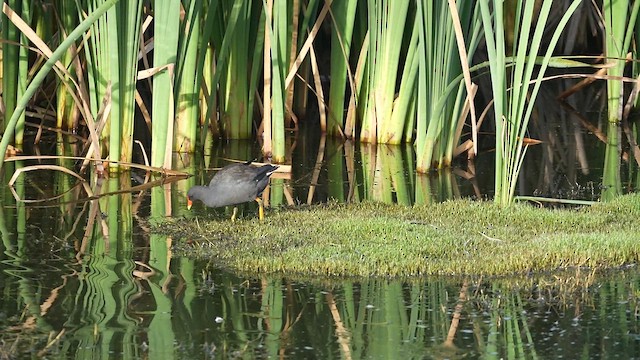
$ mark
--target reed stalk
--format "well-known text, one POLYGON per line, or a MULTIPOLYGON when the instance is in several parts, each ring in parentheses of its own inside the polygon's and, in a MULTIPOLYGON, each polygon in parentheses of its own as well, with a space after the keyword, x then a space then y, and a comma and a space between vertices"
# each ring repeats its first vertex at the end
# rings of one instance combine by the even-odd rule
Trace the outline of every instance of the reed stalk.
MULTIPOLYGON (((80 101, 89 103, 68 103, 71 89, 61 88, 58 93, 65 98, 59 97, 58 101, 64 101, 72 107, 66 111, 59 108, 58 115, 58 123, 65 121, 70 128, 76 125, 76 108, 90 109, 93 117, 98 117, 99 112, 105 109, 100 106, 108 92, 112 100, 106 104, 111 109, 102 123, 98 123, 94 129, 100 137, 101 143, 109 145, 98 152, 106 154, 114 161, 131 162, 133 143, 133 125, 135 109, 135 93, 137 77, 138 45, 140 38, 140 19, 142 8, 142 1, 130 1, 116 3, 103 19, 99 19, 92 27, 92 33, 84 47, 84 53, 87 65, 88 92, 84 82, 85 76, 78 70, 70 80, 78 79, 76 90, 80 101)), ((86 11, 90 11, 100 5, 102 1, 89 0, 75 3, 75 9, 69 4, 61 9, 61 16, 68 17, 73 12, 80 22, 86 11)), ((76 70, 81 67, 75 45, 66 56, 72 59, 76 70)), ((117 169, 116 163, 112 163, 112 169, 117 169)), ((72 23, 77 20, 69 19, 68 22, 72 23)), ((99 147, 95 142, 92 146, 99 147)), ((63 80, 68 80, 66 76, 63 80)))
POLYGON ((604 201, 610 201, 622 194, 622 182, 620 174, 621 168, 621 158, 622 146, 621 142, 622 138, 621 129, 616 122, 609 122, 607 130, 607 138, 605 146, 604 163, 601 199, 604 201))
POLYGON ((176 117, 173 123, 174 129, 174 140, 173 151, 193 153, 196 148, 196 131, 198 126, 200 82, 202 80, 203 70, 199 63, 198 50, 206 53, 206 48, 200 41, 203 0, 186 0, 183 5, 185 9, 185 16, 180 25, 180 32, 181 36, 178 41, 178 52, 176 78, 176 117))
MULTIPOLYGON (((25 117, 23 113, 17 109, 18 105, 18 100, 24 95, 28 78, 27 74, 28 70, 28 40, 12 22, 5 18, 2 22, 2 33, 3 37, 2 48, 3 55, 2 62, 3 71, 2 84, 2 98, 4 105, 5 136, 12 137, 16 146, 21 146, 22 144, 25 117), (19 116, 13 129, 9 129, 9 123, 5 123, 17 111, 19 111, 19 116)), ((3 11, 7 6, 14 11, 16 15, 21 17, 25 22, 29 22, 31 11, 29 3, 19 0, 10 0, 3 3, 3 11)))
POLYGON ((611 200, 622 193, 622 184, 620 176, 621 148, 621 129, 617 125, 623 120, 624 103, 624 88, 622 80, 617 80, 623 77, 630 44, 637 26, 636 21, 640 5, 640 1, 623 1, 603 0, 603 17, 605 28, 605 52, 608 63, 613 66, 608 67, 607 72, 610 77, 607 81, 608 107, 608 120, 610 124, 608 128, 604 167, 602 201, 611 200))
POLYGON ((152 109, 154 120, 152 124, 152 133, 153 139, 151 153, 151 165, 158 167, 171 168, 171 151, 174 147, 173 142, 174 110, 174 86, 175 62, 177 57, 180 32, 179 16, 181 4, 179 0, 164 0, 155 2, 154 11, 154 54, 153 63, 156 68, 166 67, 166 71, 159 71, 153 78, 153 90, 152 109))
MULTIPOLYGON (((269 100, 265 95, 264 110, 265 115, 269 112, 269 121, 265 121, 264 126, 265 130, 264 138, 270 137, 265 143, 271 144, 271 148, 262 149, 264 154, 275 162, 285 162, 285 140, 284 136, 286 91, 284 81, 285 72, 288 67, 289 46, 295 47, 295 43, 290 45, 288 33, 289 29, 287 22, 289 11, 287 7, 287 2, 279 1, 269 1, 270 6, 266 6, 267 18, 265 25, 265 33, 268 33, 270 41, 265 43, 265 58, 264 69, 270 68, 269 72, 265 72, 265 91, 269 91, 271 95, 269 100), (270 83, 270 89, 266 88, 270 83), (267 59, 267 54, 271 55, 267 59)), ((299 9, 292 9, 293 12, 299 9)))
POLYGON ((331 6, 332 26, 331 41, 330 78, 333 79, 329 92, 328 108, 327 131, 330 135, 339 136, 343 136, 343 130, 344 108, 347 85, 348 81, 349 57, 351 49, 353 30, 357 4, 357 1, 334 1, 331 6))
POLYGON ((605 46, 605 55, 610 66, 607 68, 607 72, 610 77, 607 81, 608 105, 608 118, 609 122, 617 123, 621 121, 623 116, 624 98, 624 90, 622 80, 617 80, 623 78, 627 56, 634 33, 636 29, 636 21, 640 5, 640 1, 626 0, 604 0, 602 10, 603 20, 605 28, 604 40, 605 46))

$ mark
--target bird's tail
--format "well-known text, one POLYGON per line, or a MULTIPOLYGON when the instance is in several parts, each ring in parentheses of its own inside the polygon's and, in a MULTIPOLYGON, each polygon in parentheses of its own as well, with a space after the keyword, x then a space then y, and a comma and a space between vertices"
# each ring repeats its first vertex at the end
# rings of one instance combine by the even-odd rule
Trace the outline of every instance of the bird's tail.
POLYGON ((258 168, 259 171, 257 172, 255 177, 254 178, 255 181, 260 181, 260 180, 270 176, 280 167, 276 165, 267 164, 258 168))

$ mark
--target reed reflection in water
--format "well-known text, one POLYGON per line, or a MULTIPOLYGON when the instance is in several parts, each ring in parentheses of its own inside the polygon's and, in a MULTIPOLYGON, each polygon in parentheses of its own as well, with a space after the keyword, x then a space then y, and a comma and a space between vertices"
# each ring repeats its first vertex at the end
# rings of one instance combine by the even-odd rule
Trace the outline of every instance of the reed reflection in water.
MULTIPOLYGON (((448 358, 462 356, 510 357, 572 357, 578 348, 585 357, 631 358, 638 350, 638 274, 634 271, 600 279, 591 274, 568 274, 553 282, 547 278, 501 281, 474 278, 460 279, 433 278, 408 280, 366 279, 306 280, 233 274, 216 269, 216 263, 197 262, 174 254, 174 245, 182 241, 151 233, 153 223, 167 216, 195 216, 184 207, 184 195, 190 186, 208 182, 210 169, 225 165, 224 158, 251 159, 256 149, 241 143, 228 143, 204 157, 176 157, 177 170, 197 175, 188 179, 155 176, 135 184, 130 178, 142 178, 148 174, 132 172, 111 179, 80 181, 59 172, 43 171, 23 173, 12 189, 3 188, 0 227, 2 238, 0 297, 0 357, 44 356, 66 358, 162 358, 261 357, 320 358, 448 358), (18 199, 50 200, 42 204, 14 200, 18 199)), ((321 138, 314 140, 302 139, 292 145, 294 163, 291 173, 273 181, 266 195, 272 207, 337 200, 342 201, 368 200, 414 204, 463 197, 487 198, 493 182, 490 156, 482 156, 450 170, 422 176, 414 173, 415 155, 411 146, 372 146, 321 138)), ((558 152, 552 143, 529 149, 525 174, 520 189, 523 194, 562 190, 560 178, 585 189, 600 176, 597 169, 576 171, 577 162, 559 165, 548 152, 558 152)), ((7 164, 6 175, 31 163, 16 161, 7 164)), ((570 190, 563 190, 572 196, 597 196, 597 192, 570 190)), ((255 205, 246 205, 243 217, 256 217, 255 205)))
POLYGON ((117 254, 86 256, 81 263, 73 263, 73 257, 50 256, 46 261, 20 262, 3 259, 2 306, 1 328, 2 354, 10 357, 41 356, 57 358, 171 358, 182 359, 205 358, 339 358, 352 359, 488 357, 551 358, 571 358, 578 350, 583 358, 631 358, 640 351, 638 320, 637 270, 601 277, 578 270, 558 276, 544 276, 522 279, 436 278, 405 280, 373 279, 293 280, 276 276, 242 277, 215 269, 215 265, 174 256, 169 264, 158 258, 170 239, 160 237, 150 240, 158 245, 159 253, 132 247, 117 254))

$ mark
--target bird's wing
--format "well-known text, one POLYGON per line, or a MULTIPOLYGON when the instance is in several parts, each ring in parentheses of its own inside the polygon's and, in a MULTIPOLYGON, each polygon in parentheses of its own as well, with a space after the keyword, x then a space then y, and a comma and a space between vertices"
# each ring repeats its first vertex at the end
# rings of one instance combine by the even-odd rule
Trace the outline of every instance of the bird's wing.
POLYGON ((226 179, 232 179, 236 177, 238 173, 242 168, 246 166, 246 165, 242 163, 234 164, 225 167, 221 169, 215 174, 210 181, 209 187, 222 183, 230 181, 226 179))

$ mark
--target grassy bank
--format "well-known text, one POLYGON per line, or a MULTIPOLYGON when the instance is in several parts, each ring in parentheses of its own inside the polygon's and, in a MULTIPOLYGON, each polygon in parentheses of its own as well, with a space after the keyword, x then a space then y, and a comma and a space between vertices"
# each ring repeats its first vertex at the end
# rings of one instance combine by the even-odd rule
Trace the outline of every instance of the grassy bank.
POLYGON ((155 231, 171 235, 178 251, 193 257, 214 259, 220 266, 244 272, 279 273, 306 275, 353 276, 413 276, 429 274, 476 274, 499 275, 545 271, 571 267, 607 268, 637 263, 640 255, 640 193, 622 197, 612 202, 574 210, 551 210, 520 204, 507 208, 501 208, 492 203, 461 200, 422 206, 409 207, 376 203, 342 204, 337 203, 292 209, 282 209, 268 212, 264 223, 252 218, 231 223, 227 218, 173 219, 157 227, 155 231))

